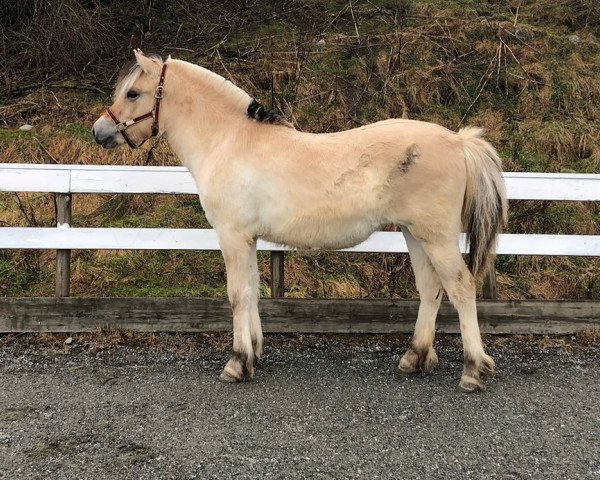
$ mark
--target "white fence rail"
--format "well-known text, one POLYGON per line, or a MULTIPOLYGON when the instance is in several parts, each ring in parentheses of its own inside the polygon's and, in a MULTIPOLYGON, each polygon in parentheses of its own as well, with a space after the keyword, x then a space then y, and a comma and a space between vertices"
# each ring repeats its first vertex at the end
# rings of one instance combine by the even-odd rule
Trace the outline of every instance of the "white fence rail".
MULTIPOLYGON (((130 228, 70 228, 2 227, 0 231, 0 249, 58 249, 125 250, 130 249, 143 250, 220 250, 215 230, 209 229, 130 228)), ((600 256, 600 236, 588 235, 501 234, 497 250, 499 254, 522 255, 565 256, 600 256)), ((398 253, 407 252, 407 247, 401 232, 375 232, 368 240, 354 247, 338 251, 362 253, 398 253)), ((259 241, 257 248, 263 251, 289 251, 295 249, 264 241, 259 241)), ((464 240, 460 242, 463 253, 467 253, 464 240)))
MULTIPOLYGON (((189 172, 184 167, 147 167, 17 164, 0 163, 0 192, 47 192, 67 195, 78 193, 113 194, 197 194, 196 184, 189 172)), ((156 249, 219 250, 215 230, 205 229, 134 228, 73 228, 63 225, 56 228, 30 228, 0 227, 0 249, 54 249, 64 251, 75 249, 156 249)), ((509 199, 521 200, 600 201, 600 174, 509 173, 504 174, 509 199)), ((499 238, 498 254, 535 255, 600 256, 600 235, 562 235, 504 234, 499 238)), ((401 232, 377 232, 364 242, 345 251, 362 252, 400 253, 408 251, 401 232)), ((260 250, 279 252, 289 249, 283 246, 260 241, 258 246, 260 250)), ((65 201, 60 204, 70 209, 70 201, 65 201)))
MULTIPOLYGON (((184 167, 162 167, 58 165, 0 163, 0 191, 29 192, 132 194, 197 194, 197 189, 192 177, 184 167)), ((538 200, 600 201, 600 174, 531 173, 517 172, 505 172, 504 175, 509 199, 538 200)))

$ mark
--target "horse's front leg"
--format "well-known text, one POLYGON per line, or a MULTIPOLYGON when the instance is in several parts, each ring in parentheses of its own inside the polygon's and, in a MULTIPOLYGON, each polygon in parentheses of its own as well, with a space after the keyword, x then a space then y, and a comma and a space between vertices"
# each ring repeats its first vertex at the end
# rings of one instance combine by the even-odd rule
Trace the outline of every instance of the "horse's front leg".
POLYGON ((260 296, 260 277, 257 264, 256 245, 256 241, 254 241, 250 257, 251 263, 250 268, 252 275, 252 288, 256 293, 256 301, 254 303, 251 313, 250 327, 251 339, 253 347, 255 361, 258 362, 262 356, 263 352, 263 337, 261 321, 258 308, 258 300, 260 296))
POLYGON ((226 265, 228 294, 233 314, 233 349, 231 357, 225 366, 220 378, 228 382, 238 382, 253 376, 255 359, 262 353, 262 333, 258 316, 258 274, 256 266, 256 240, 236 232, 219 233, 219 241, 226 265), (259 332, 255 331, 257 322, 259 332), (258 351, 255 356, 255 347, 258 351))

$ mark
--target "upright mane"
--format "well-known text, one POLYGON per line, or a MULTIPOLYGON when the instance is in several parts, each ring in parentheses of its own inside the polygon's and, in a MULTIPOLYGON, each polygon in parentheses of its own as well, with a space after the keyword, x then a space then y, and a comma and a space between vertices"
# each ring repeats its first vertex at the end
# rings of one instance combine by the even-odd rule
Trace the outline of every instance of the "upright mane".
MULTIPOLYGON (((179 64, 193 74, 200 75, 205 83, 216 91, 221 93, 233 101, 234 104, 240 108, 240 112, 246 114, 248 118, 258 122, 284 126, 292 128, 294 127, 277 113, 272 112, 267 109, 242 89, 220 75, 205 68, 198 65, 180 60, 174 60, 169 58, 166 62, 171 62, 179 64)), ((121 70, 118 76, 114 93, 115 98, 120 95, 125 93, 138 78, 142 71, 137 62, 133 61, 125 65, 121 70)), ((147 54, 146 56, 158 60, 162 65, 163 61, 161 56, 156 54, 147 54)))
POLYGON ((250 119, 260 122, 285 126, 292 128, 294 127, 281 116, 268 110, 242 89, 220 75, 202 67, 188 62, 178 61, 193 70, 201 74, 206 81, 218 91, 220 91, 237 102, 250 119))

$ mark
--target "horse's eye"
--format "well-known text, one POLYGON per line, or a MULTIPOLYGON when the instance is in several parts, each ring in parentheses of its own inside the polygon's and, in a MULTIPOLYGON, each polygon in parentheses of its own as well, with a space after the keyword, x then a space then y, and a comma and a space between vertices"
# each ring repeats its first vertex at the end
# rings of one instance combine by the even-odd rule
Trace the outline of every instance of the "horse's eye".
POLYGON ((139 93, 135 91, 131 90, 129 90, 126 95, 128 99, 134 99, 138 97, 139 95, 139 93))

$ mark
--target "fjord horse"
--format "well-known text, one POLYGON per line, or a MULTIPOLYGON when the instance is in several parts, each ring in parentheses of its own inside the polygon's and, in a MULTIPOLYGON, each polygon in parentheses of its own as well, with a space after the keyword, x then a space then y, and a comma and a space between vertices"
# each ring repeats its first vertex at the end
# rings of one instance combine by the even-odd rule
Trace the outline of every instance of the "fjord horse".
POLYGON ((233 312, 233 352, 221 375, 222 380, 236 382, 253 376, 255 362, 263 354, 263 337, 258 309, 259 285, 255 246, 258 238, 303 249, 338 249, 357 245, 385 224, 399 224, 406 239, 420 297, 420 305, 412 343, 397 366, 401 373, 429 372, 438 362, 433 346, 436 317, 444 289, 458 313, 464 352, 464 367, 459 387, 467 392, 483 389, 482 377, 493 375, 494 363, 482 346, 476 311, 476 279, 483 274, 494 255, 496 236, 506 221, 507 203, 499 156, 492 146, 481 137, 482 129, 467 127, 456 133, 435 124, 396 118, 341 132, 321 134, 300 132, 279 116, 269 112, 244 91, 208 69, 179 60, 147 56, 136 49, 136 62, 121 75, 116 86, 113 105, 94 123, 93 136, 106 149, 125 143, 135 148, 150 137, 162 135, 196 181, 205 216, 216 231, 226 266, 228 295, 233 312), (466 231, 470 250, 468 267, 459 250, 459 233, 466 231))

